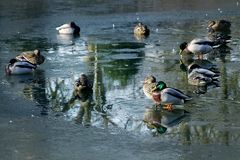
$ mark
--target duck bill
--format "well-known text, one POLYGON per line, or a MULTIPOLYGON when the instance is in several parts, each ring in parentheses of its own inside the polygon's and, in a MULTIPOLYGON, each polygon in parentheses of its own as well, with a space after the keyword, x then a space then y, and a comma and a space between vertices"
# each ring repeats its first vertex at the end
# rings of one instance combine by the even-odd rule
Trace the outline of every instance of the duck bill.
POLYGON ((180 48, 179 55, 181 55, 183 51, 182 48, 181 50, 180 48))
POLYGON ((158 89, 157 88, 155 85, 154 88, 152 88, 151 92, 153 92, 158 89))

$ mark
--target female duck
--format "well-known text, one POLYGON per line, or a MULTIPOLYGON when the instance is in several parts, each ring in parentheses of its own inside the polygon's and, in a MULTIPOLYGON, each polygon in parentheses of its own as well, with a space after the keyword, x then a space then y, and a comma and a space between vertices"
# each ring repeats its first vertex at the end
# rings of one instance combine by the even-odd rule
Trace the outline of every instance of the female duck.
POLYGON ((6 75, 13 75, 26 74, 33 73, 33 72, 37 67, 37 65, 35 64, 33 64, 27 61, 18 61, 15 59, 11 59, 8 65, 5 67, 5 71, 6 75))
POLYGON ((143 90, 144 94, 148 97, 146 98, 152 99, 152 89, 156 87, 156 78, 154 76, 150 75, 146 77, 144 81, 143 88, 143 90))
POLYGON ((16 60, 21 61, 26 61, 34 65, 38 65, 42 64, 45 60, 45 58, 42 54, 41 56, 40 50, 37 49, 33 51, 27 51, 20 54, 16 56, 16 60))
POLYGON ((162 82, 164 81, 159 81, 156 85, 152 90, 152 97, 156 104, 158 105, 162 104, 166 106, 167 106, 168 110, 172 110, 173 108, 172 104, 173 105, 178 105, 182 104, 186 101, 192 100, 190 99, 192 98, 186 95, 181 91, 177 89, 169 87, 167 87, 166 83, 162 82))
POLYGON ((147 26, 142 24, 143 23, 139 23, 135 26, 134 30, 134 34, 137 36, 145 36, 145 37, 149 36, 150 32, 150 31, 147 26))
POLYGON ((205 86, 212 83, 212 84, 216 84, 220 81, 218 80, 219 78, 219 74, 213 72, 207 69, 202 68, 198 65, 194 63, 188 66, 188 83, 192 85, 199 86, 205 86))
POLYGON ((74 22, 69 22, 71 23, 64 24, 56 28, 56 29, 59 33, 60 34, 71 34, 78 35, 80 32, 80 27, 75 24, 74 22))
POLYGON ((217 21, 210 21, 208 22, 208 26, 209 32, 230 32, 231 22, 224 20, 221 20, 217 21))

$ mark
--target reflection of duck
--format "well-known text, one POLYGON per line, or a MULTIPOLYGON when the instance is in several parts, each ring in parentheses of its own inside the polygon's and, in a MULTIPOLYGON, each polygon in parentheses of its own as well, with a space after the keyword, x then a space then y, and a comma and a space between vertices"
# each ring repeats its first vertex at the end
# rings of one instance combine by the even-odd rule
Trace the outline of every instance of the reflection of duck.
POLYGON ((144 114, 144 118, 143 121, 148 125, 146 126, 150 129, 156 129, 157 132, 161 134, 165 133, 167 129, 173 127, 182 122, 184 118, 190 113, 182 109, 178 109, 171 112, 168 112, 154 107, 152 108, 147 108, 144 114))
POLYGON ((155 102, 157 105, 162 104, 167 106, 165 107, 169 110, 173 110, 173 106, 171 105, 180 105, 186 102, 187 101, 191 100, 191 97, 190 97, 186 95, 181 91, 177 89, 169 87, 167 87, 166 83, 162 82, 164 81, 159 81, 156 85, 152 90, 152 97, 155 102))
POLYGON ((45 60, 45 58, 42 54, 41 56, 40 50, 37 49, 33 51, 29 51, 23 52, 20 54, 16 56, 16 59, 19 61, 27 61, 35 65, 39 65, 43 63, 45 60))
POLYGON ((212 83, 216 83, 216 84, 220 81, 218 80, 219 78, 219 74, 213 72, 207 69, 202 68, 198 65, 194 63, 188 66, 188 83, 192 85, 199 86, 205 86, 212 83))
POLYGON ((69 22, 71 23, 64 24, 56 28, 57 31, 61 34, 79 34, 80 32, 80 27, 75 24, 74 22, 69 22))
POLYGON ((145 37, 149 36, 150 32, 150 31, 147 26, 142 24, 143 23, 138 23, 134 28, 134 35, 141 36, 147 36, 145 37))
POLYGON ((35 64, 33 64, 27 61, 18 61, 15 59, 11 59, 9 63, 5 68, 5 73, 8 75, 24 74, 28 74, 33 72, 37 67, 37 65, 35 64))
POLYGON ((209 32, 223 32, 230 31, 231 24, 232 23, 226 20, 220 20, 218 21, 210 21, 208 22, 208 26, 209 32))
POLYGON ((218 70, 217 65, 208 60, 204 59, 193 59, 193 55, 185 54, 187 55, 183 54, 182 53, 180 60, 180 67, 183 71, 187 71, 188 70, 188 66, 190 65, 197 64, 199 67, 210 70, 216 73, 220 72, 219 71, 219 68, 218 70))

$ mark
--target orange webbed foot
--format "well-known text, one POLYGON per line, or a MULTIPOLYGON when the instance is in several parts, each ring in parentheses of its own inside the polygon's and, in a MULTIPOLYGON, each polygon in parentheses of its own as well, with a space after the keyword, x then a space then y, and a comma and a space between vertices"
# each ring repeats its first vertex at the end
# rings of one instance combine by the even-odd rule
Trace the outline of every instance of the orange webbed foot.
POLYGON ((172 104, 167 104, 165 105, 164 105, 163 109, 170 111, 173 111, 173 107, 172 104))

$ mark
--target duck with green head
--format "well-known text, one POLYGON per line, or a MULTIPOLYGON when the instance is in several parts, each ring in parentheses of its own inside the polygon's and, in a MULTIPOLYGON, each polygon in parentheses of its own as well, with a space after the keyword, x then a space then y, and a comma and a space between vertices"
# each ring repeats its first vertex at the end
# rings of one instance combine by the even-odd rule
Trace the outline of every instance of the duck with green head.
POLYGON ((166 83, 162 82, 164 81, 159 81, 156 85, 152 90, 152 99, 155 101, 156 105, 160 105, 161 104, 165 106, 169 110, 173 110, 173 106, 171 105, 180 105, 186 102, 187 101, 191 100, 191 97, 190 97, 186 95, 181 91, 177 89, 171 87, 167 87, 166 83))

